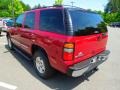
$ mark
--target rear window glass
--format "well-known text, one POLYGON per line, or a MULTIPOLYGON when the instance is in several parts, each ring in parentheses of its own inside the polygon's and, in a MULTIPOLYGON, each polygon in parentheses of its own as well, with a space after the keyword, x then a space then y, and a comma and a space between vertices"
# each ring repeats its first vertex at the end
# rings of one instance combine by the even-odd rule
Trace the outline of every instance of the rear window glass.
POLYGON ((69 11, 72 21, 74 35, 89 35, 99 33, 103 33, 107 31, 105 24, 101 16, 98 14, 91 12, 82 11, 78 10, 71 10, 69 11))
POLYGON ((40 11, 40 23, 39 27, 40 25, 40 30, 45 31, 58 33, 63 34, 64 32, 64 26, 63 15, 62 10, 58 9, 51 9, 49 10, 44 10, 40 11))

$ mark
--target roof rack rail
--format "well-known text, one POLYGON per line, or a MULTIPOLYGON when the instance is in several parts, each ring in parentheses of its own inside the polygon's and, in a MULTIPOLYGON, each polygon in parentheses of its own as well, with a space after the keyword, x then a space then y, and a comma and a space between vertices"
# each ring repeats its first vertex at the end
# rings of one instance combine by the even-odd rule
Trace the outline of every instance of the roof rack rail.
POLYGON ((55 7, 65 7, 68 8, 66 7, 71 8, 78 8, 82 10, 87 10, 82 8, 81 8, 77 6, 65 5, 52 5, 54 6, 50 6, 40 7, 43 8, 47 8, 52 7, 50 8, 55 7))
POLYGON ((55 5, 51 6, 44 6, 37 8, 30 9, 33 10, 43 8, 47 8, 52 7, 50 8, 55 7, 62 7, 62 5, 55 5))
POLYGON ((44 6, 40 8, 43 8, 54 7, 62 7, 64 5, 54 5, 52 6, 44 6))
POLYGON ((52 6, 45 6, 38 8, 30 9, 33 10, 43 8, 48 8, 61 7, 65 7, 68 8, 66 7, 71 8, 78 8, 82 10, 87 10, 76 6, 66 5, 54 5, 52 6))
POLYGON ((80 8, 80 7, 68 5, 54 5, 52 6, 44 6, 40 8, 42 8, 55 7, 73 7, 80 8))
POLYGON ((77 6, 66 5, 62 5, 65 7, 68 7, 71 8, 69 7, 74 8, 78 8, 82 10, 86 10, 86 9, 81 8, 77 6))
POLYGON ((73 7, 80 8, 80 7, 68 5, 62 5, 65 7, 73 7))

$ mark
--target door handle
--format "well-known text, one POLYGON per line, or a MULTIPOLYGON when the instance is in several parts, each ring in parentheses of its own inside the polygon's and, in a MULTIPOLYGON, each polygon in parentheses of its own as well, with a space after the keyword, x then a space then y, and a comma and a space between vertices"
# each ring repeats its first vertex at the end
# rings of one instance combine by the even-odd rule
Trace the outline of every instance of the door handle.
POLYGON ((34 36, 34 34, 29 34, 30 36, 34 36))
POLYGON ((30 38, 35 39, 36 36, 34 34, 30 34, 30 38))
POLYGON ((53 42, 52 41, 49 36, 46 36, 44 37, 46 42, 49 43, 53 42))

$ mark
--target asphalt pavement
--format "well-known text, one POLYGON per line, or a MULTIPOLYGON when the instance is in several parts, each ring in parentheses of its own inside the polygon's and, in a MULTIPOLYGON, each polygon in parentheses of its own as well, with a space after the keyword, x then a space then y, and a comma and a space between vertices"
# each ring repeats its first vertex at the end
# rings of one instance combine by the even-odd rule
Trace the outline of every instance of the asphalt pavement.
POLYGON ((55 76, 47 80, 44 80, 38 77, 38 76, 34 70, 32 62, 28 61, 18 53, 14 51, 15 52, 11 52, 8 47, 7 44, 6 38, 4 33, 3 32, 1 37, 0 35, 0 90, 74 90, 72 89, 77 90, 120 90, 120 29, 116 28, 108 28, 109 32, 109 38, 108 42, 107 47, 111 52, 111 53, 108 60, 106 62, 99 66, 99 70, 91 73, 88 73, 86 76, 82 76, 78 78, 72 78, 60 73, 56 73, 55 76))

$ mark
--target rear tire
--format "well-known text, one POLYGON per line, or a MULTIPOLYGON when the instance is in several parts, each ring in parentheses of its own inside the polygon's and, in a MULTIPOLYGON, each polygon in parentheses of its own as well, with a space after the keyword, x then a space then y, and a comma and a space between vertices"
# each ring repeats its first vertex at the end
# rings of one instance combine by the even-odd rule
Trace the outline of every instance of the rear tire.
POLYGON ((54 72, 54 70, 50 65, 49 61, 46 55, 39 49, 40 50, 36 51, 33 58, 34 58, 34 66, 37 73, 41 78, 46 79, 51 78, 49 77, 53 76, 54 72))

